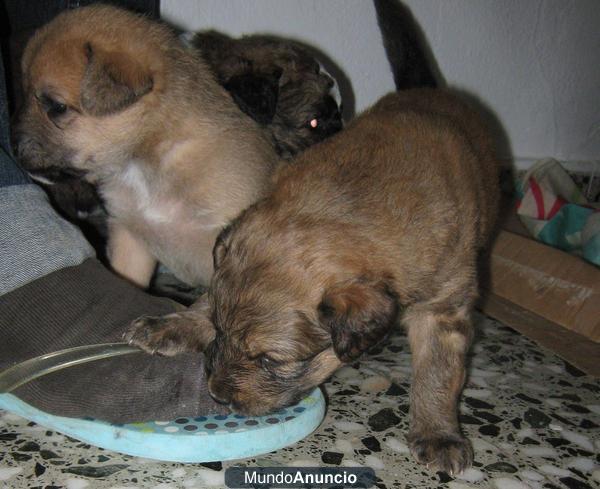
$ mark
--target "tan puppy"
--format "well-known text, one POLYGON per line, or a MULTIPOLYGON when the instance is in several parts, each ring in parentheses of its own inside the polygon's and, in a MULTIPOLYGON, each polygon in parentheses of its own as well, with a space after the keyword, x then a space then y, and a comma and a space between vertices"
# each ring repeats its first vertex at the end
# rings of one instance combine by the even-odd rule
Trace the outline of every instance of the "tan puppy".
POLYGON ((276 158, 273 149, 257 125, 240 111, 200 58, 182 44, 167 27, 123 10, 107 6, 92 6, 63 13, 36 33, 26 48, 22 63, 27 101, 17 128, 18 154, 31 172, 58 165, 85 173, 87 180, 98 184, 110 214, 109 233, 109 258, 115 271, 141 286, 147 286, 158 259, 170 268, 178 278, 191 284, 208 284, 213 271, 212 250, 215 239, 222 228, 243 209, 264 195, 276 158))
POLYGON ((351 362, 385 336, 400 319, 407 328, 414 364, 409 445, 417 460, 439 470, 457 474, 472 463, 472 449, 459 430, 457 406, 465 375, 465 357, 472 338, 471 310, 478 293, 476 264, 480 248, 487 243, 495 219, 498 197, 497 164, 489 135, 477 114, 449 92, 423 89, 388 95, 345 130, 302 154, 295 165, 281 169, 274 192, 242 214, 219 238, 214 251, 216 269, 208 299, 187 313, 137 320, 126 338, 148 350, 168 354, 187 349, 207 350, 212 396, 244 414, 263 414, 299 400, 345 362, 351 362))

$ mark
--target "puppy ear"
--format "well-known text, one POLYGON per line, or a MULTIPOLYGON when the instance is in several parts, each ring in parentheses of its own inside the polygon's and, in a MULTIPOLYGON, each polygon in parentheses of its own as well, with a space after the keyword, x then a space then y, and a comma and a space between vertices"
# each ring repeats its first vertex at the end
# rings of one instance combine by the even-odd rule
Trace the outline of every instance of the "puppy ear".
POLYGON ((283 68, 282 68, 278 66, 274 67, 271 73, 271 77, 274 81, 279 82, 283 74, 283 68))
POLYGON ((143 68, 141 64, 130 56, 120 52, 108 52, 94 48, 88 42, 85 46, 85 53, 87 60, 87 64, 81 84, 80 101, 82 108, 87 112, 96 116, 101 116, 117 112, 132 104, 141 97, 151 91, 153 86, 153 81, 149 72, 143 68))
POLYGON ((345 363, 356 359, 366 350, 373 346, 385 336, 394 325, 397 319, 399 307, 396 295, 384 281, 372 281, 364 279, 360 279, 344 283, 333 287, 326 291, 318 308, 319 316, 321 323, 330 330, 334 350, 339 359, 345 363))
POLYGON ((223 84, 224 88, 229 92, 236 103, 241 110, 257 122, 263 125, 270 124, 275 116, 279 91, 278 81, 272 79, 267 76, 260 76, 249 73, 233 77, 223 84))

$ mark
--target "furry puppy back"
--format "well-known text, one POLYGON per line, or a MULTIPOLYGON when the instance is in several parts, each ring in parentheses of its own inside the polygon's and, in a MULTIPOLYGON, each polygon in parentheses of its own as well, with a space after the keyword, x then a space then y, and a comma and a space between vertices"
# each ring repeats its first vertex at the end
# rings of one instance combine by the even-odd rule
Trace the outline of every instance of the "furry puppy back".
POLYGON ((465 359, 473 334, 470 314, 478 293, 476 265, 479 251, 488 241, 494 223, 498 197, 497 164, 490 135, 476 112, 449 91, 417 88, 386 96, 337 135, 305 151, 294 164, 279 169, 272 194, 249 208, 221 234, 214 249, 215 273, 209 295, 212 324, 196 310, 174 316, 138 321, 126 338, 150 351, 167 353, 208 346, 209 384, 213 396, 243 414, 264 414, 295 402, 327 378, 344 363, 351 362, 384 338, 399 321, 407 328, 413 360, 409 442, 411 451, 419 462, 455 474, 472 464, 472 448, 460 431, 457 406, 465 375, 465 359))

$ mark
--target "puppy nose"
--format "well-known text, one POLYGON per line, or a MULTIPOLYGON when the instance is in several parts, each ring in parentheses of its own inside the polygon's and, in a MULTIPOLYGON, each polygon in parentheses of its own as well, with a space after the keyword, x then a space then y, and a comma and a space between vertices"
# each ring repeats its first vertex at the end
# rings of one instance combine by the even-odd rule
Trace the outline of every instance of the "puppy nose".
POLYGON ((231 400, 231 394, 226 391, 216 392, 212 385, 212 377, 208 383, 208 390, 209 394, 217 403, 221 404, 226 405, 230 404, 231 400))
POLYGON ((219 404, 225 405, 229 405, 230 404, 230 400, 218 396, 214 393, 209 390, 209 393, 210 395, 213 399, 215 401, 219 404))

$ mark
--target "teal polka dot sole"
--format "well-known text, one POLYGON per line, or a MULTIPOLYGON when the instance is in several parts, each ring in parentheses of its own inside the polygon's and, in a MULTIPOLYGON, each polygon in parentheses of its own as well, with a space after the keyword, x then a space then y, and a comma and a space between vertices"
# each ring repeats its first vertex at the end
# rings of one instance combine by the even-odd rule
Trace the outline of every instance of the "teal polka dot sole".
POLYGON ((0 408, 19 415, 40 425, 93 445, 125 454, 165 461, 194 463, 229 460, 253 457, 291 445, 312 433, 324 419, 325 403, 321 390, 317 389, 296 405, 281 410, 271 415, 259 417, 247 417, 235 414, 180 418, 167 422, 158 421, 117 425, 97 420, 69 418, 52 415, 34 408, 11 394, 0 394, 0 408))

